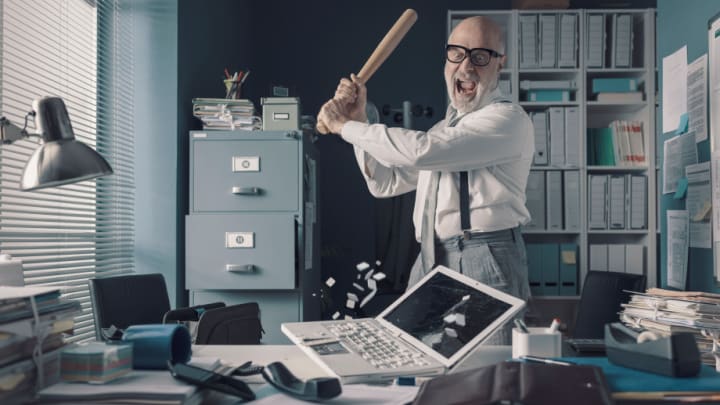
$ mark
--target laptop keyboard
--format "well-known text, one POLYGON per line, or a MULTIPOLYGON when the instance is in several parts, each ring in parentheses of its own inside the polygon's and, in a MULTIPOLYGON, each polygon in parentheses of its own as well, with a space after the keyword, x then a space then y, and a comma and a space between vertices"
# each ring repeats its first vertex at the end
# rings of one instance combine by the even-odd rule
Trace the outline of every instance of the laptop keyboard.
POLYGON ((380 329, 371 322, 356 321, 336 323, 326 326, 330 331, 341 340, 352 345, 356 352, 373 366, 380 369, 398 368, 412 366, 423 366, 431 364, 425 359, 425 354, 418 350, 405 345, 400 344, 386 332, 380 329))

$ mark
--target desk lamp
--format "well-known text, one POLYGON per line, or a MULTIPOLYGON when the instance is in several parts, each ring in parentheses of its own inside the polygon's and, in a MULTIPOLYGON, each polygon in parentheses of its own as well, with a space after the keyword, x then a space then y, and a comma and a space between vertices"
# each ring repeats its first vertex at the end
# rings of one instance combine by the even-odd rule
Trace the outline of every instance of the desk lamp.
POLYGON ((9 144, 25 137, 38 136, 43 138, 43 143, 32 155, 25 166, 20 183, 21 190, 28 191, 63 185, 112 174, 113 170, 105 159, 93 149, 75 139, 74 134, 65 104, 60 97, 46 97, 33 101, 33 110, 25 116, 25 125, 22 129, 12 123, 4 117, 0 117, 0 138, 3 144, 9 144), (26 129, 28 116, 34 116, 37 133, 28 133, 26 129))

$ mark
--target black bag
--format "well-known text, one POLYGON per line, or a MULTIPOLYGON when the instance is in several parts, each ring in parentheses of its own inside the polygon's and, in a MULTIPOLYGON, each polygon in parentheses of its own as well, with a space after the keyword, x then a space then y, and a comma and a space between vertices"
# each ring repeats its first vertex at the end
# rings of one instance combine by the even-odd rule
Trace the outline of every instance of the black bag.
POLYGON ((260 320, 260 312, 258 304, 255 302, 246 303, 208 310, 201 314, 197 327, 197 335, 195 339, 195 344, 259 344, 264 332, 260 320))

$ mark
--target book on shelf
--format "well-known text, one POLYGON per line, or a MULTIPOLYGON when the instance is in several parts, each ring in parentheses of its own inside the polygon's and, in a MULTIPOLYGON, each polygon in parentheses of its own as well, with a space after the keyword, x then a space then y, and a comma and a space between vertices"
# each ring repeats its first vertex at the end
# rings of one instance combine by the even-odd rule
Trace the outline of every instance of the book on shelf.
POLYGON ((520 80, 520 90, 573 90, 577 89, 577 82, 574 80, 520 80))
POLYGON ((534 90, 527 90, 527 101, 538 102, 570 102, 570 91, 566 90, 548 89, 538 89, 534 90))
POLYGON ((596 94, 596 101, 600 102, 615 103, 632 103, 643 102, 643 93, 640 91, 636 91, 632 92, 601 92, 596 94))
POLYGON ((639 84, 637 79, 633 78, 592 78, 592 93, 611 92, 632 92, 639 91, 639 84))
POLYGON ((631 121, 617 120, 610 123, 609 128, 588 128, 588 164, 602 166, 643 166, 647 164, 647 156, 645 148, 645 140, 642 123, 641 121, 631 121))

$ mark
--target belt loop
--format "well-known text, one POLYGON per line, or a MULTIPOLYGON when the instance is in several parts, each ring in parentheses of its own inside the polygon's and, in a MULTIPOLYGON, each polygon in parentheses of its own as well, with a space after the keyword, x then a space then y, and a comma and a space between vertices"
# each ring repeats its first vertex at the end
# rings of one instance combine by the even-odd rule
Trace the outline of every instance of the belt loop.
POLYGON ((472 235, 470 231, 468 230, 464 230, 463 233, 463 239, 466 241, 470 240, 472 237, 472 235))

